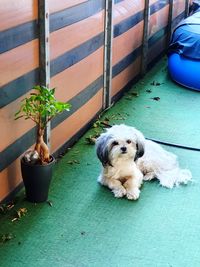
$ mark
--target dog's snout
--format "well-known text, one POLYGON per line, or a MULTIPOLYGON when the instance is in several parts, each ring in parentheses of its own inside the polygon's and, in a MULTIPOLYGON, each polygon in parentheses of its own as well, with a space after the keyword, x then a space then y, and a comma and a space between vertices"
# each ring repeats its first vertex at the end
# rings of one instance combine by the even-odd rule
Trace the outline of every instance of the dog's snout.
POLYGON ((121 146, 121 151, 124 152, 128 151, 127 150, 127 148, 123 146, 122 148, 121 146))

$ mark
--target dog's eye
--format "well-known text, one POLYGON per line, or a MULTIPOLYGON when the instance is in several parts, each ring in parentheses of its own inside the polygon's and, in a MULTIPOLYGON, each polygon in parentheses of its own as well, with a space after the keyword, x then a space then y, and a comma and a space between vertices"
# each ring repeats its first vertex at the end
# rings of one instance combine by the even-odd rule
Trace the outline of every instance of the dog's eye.
POLYGON ((128 139, 126 142, 128 143, 126 144, 130 144, 131 142, 132 141, 128 139))
POLYGON ((112 145, 115 146, 120 144, 116 141, 113 141, 112 145))

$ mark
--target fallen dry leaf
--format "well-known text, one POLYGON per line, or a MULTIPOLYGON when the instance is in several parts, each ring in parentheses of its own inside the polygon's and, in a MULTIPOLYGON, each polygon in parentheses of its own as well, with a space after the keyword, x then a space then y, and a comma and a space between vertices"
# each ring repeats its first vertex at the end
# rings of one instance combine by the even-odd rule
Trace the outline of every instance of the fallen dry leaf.
POLYGON ((24 216, 26 215, 27 211, 27 209, 25 208, 20 208, 20 209, 16 211, 15 217, 11 220, 13 222, 18 220, 24 216))
POLYGON ((53 205, 51 201, 47 200, 47 204, 52 207, 53 207, 53 205))
POLYGON ((159 82, 153 81, 151 84, 151 85, 156 86, 161 86, 159 85, 164 84, 159 82))
POLYGON ((66 163, 73 165, 74 164, 80 164, 80 162, 79 161, 74 159, 75 160, 71 160, 66 163))
POLYGON ((160 97, 152 97, 154 98, 150 98, 156 101, 159 101, 160 99, 160 97))
POLYGON ((130 92, 131 95, 138 97, 139 95, 139 93, 137 92, 130 92))
POLYGON ((14 207, 14 203, 12 201, 11 203, 5 204, 1 204, 0 207, 0 214, 5 214, 9 211, 14 207))
POLYGON ((91 136, 85 138, 87 144, 92 145, 94 145, 96 142, 96 138, 91 136))
POLYGON ((6 233, 8 234, 3 234, 0 239, 1 241, 1 243, 5 243, 9 241, 14 238, 14 235, 10 233, 6 233))

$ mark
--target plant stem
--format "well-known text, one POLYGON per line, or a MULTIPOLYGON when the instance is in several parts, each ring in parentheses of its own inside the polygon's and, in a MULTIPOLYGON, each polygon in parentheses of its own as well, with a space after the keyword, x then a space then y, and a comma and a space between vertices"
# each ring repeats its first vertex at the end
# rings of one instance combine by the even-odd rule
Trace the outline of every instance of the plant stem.
POLYGON ((44 134, 44 130, 41 126, 41 125, 40 123, 38 129, 37 134, 37 138, 36 142, 35 149, 38 153, 40 157, 41 161, 42 164, 46 162, 49 162, 50 158, 49 148, 48 147, 44 141, 44 137, 43 139, 44 134))

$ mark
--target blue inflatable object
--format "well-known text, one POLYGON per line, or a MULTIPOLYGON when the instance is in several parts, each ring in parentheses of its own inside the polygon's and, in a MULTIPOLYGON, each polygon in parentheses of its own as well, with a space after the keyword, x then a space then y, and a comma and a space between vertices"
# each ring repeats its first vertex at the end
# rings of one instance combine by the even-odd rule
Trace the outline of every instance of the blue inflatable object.
POLYGON ((178 83, 184 86, 194 90, 199 90, 200 92, 200 60, 193 60, 185 57, 177 53, 172 53, 168 58, 168 68, 171 78, 178 83))
POLYGON ((172 79, 178 83, 191 89, 200 91, 200 9, 198 9, 196 13, 181 22, 175 29, 173 33, 171 42, 169 46, 168 55, 168 67, 169 73, 172 79))

